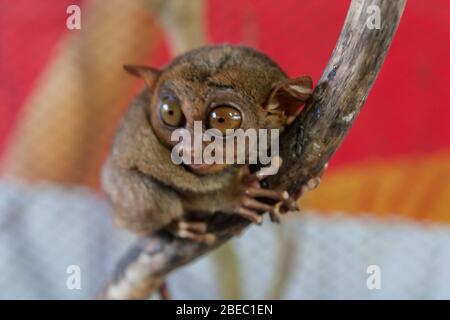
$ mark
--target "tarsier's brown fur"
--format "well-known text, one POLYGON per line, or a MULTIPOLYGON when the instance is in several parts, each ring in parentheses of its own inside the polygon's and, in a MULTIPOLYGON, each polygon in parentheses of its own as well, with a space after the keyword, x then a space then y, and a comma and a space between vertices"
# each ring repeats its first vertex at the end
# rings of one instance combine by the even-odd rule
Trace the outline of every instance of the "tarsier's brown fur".
POLYGON ((104 167, 102 178, 102 185, 113 206, 115 219, 118 224, 139 233, 149 233, 176 224, 175 235, 202 241, 210 241, 214 238, 202 236, 207 233, 202 223, 185 221, 188 213, 195 212, 239 214, 257 223, 261 220, 254 213, 273 211, 273 207, 258 200, 265 197, 281 201, 287 201, 286 193, 263 189, 256 179, 245 180, 250 175, 247 165, 210 165, 200 171, 181 165, 175 165, 171 159, 171 148, 176 142, 170 142, 171 129, 161 124, 157 111, 160 97, 159 92, 168 88, 179 98, 186 121, 184 128, 192 131, 194 119, 204 121, 212 103, 216 101, 237 106, 242 114, 242 129, 284 128, 311 94, 312 83, 309 77, 291 79, 267 56, 250 48, 227 46, 217 46, 196 49, 174 59, 170 65, 160 71, 152 68, 133 66, 125 67, 128 71, 145 79, 146 86, 132 102, 118 129, 110 155, 104 167))

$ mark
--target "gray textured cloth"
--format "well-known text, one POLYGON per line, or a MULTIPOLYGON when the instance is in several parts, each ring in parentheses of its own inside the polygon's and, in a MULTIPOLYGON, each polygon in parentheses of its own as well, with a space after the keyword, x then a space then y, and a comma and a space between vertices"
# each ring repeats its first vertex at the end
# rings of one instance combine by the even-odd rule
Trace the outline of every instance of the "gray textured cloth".
MULTIPOLYGON (((227 255, 222 251, 202 258, 171 275, 168 282, 172 297, 177 299, 248 298, 252 299, 277 298, 301 299, 324 298, 450 298, 450 227, 439 225, 424 225, 402 220, 379 221, 372 218, 357 218, 340 215, 325 216, 318 214, 305 214, 274 227, 266 219, 262 227, 252 227, 240 237, 230 242, 227 255), (378 265, 381 270, 381 290, 369 290, 366 285, 367 275, 366 270, 369 265, 378 265)), ((0 298, 41 299, 85 299, 94 298, 118 260, 134 239, 132 235, 113 227, 108 213, 109 209, 103 198, 86 188, 44 184, 28 185, 0 182, 0 289, 0 298), (78 265, 81 270, 81 290, 69 290, 66 285, 67 275, 66 270, 69 265, 78 265)))

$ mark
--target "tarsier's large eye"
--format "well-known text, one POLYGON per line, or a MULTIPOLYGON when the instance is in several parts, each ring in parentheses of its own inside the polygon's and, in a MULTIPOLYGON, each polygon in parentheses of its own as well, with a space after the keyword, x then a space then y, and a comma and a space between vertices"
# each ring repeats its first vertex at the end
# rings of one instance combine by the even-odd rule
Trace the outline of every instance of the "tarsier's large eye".
POLYGON ((241 124, 242 118, 240 111, 233 107, 226 105, 219 105, 212 110, 209 115, 208 122, 208 127, 211 128, 218 129, 225 136, 227 129, 235 129, 239 128, 241 124))
POLYGON ((179 100, 177 98, 170 96, 165 96, 161 98, 159 106, 159 111, 161 119, 166 125, 174 127, 178 127, 184 124, 185 118, 181 108, 179 100))

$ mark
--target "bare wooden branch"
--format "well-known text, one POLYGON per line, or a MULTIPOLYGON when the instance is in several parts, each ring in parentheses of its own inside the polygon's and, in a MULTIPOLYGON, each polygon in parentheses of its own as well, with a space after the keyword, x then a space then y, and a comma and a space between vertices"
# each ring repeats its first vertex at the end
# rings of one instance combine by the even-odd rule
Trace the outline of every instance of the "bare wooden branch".
MULTIPOLYGON (((307 104, 305 110, 282 137, 281 156, 284 161, 279 173, 268 178, 267 182, 270 187, 288 191, 298 195, 301 187, 308 179, 317 175, 339 146, 359 113, 377 76, 400 20, 406 0, 352 0, 341 35, 325 70, 317 84, 313 96, 307 104), (377 25, 372 23, 378 12, 381 20, 380 29, 370 28, 377 25)), ((248 226, 248 222, 240 218, 217 214, 208 221, 209 231, 216 233, 218 240, 214 245, 210 246, 176 238, 163 231, 142 239, 132 248, 124 258, 102 293, 101 298, 114 299, 146 298, 159 286, 166 275, 175 269, 186 264, 221 245, 248 226)))

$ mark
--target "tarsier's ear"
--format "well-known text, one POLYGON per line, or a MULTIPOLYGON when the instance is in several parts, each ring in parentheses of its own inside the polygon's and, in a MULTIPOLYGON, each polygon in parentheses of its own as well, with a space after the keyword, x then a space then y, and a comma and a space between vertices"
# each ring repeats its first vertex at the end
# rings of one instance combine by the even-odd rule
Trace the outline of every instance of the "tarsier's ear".
POLYGON ((155 68, 145 66, 135 65, 123 65, 124 69, 131 74, 135 76, 143 78, 145 82, 149 88, 153 88, 154 85, 161 72, 161 71, 155 68))
POLYGON ((313 92, 312 87, 313 85, 311 77, 307 76, 300 77, 283 81, 278 84, 273 88, 266 105, 266 109, 269 111, 279 111, 283 112, 290 117, 296 116, 301 110, 300 106, 304 104, 309 99, 313 92))

